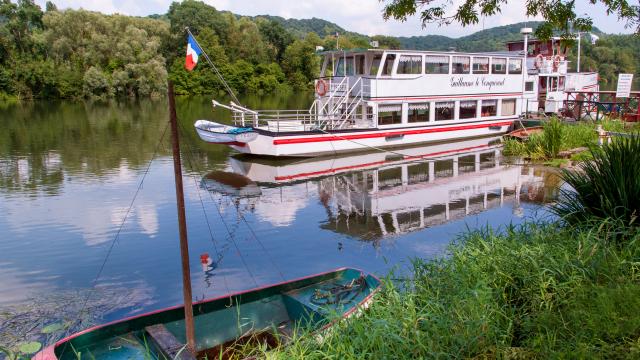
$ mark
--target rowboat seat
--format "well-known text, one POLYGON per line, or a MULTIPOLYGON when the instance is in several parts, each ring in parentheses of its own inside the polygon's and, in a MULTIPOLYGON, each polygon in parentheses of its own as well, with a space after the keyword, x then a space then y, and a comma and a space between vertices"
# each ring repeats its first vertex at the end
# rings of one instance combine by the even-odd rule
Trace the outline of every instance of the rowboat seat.
POLYGON ((156 324, 145 328, 146 332, 151 338, 160 351, 169 359, 184 360, 195 360, 196 358, 188 351, 184 349, 185 345, 180 342, 163 324, 156 324))

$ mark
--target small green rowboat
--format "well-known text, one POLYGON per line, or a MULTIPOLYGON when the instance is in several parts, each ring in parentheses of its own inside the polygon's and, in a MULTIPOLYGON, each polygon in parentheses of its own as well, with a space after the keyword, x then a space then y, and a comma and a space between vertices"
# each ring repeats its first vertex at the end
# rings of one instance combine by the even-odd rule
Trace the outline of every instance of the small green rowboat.
MULTIPOLYGON (((295 326, 306 326, 318 331, 326 330, 341 318, 346 318, 368 305, 374 294, 380 289, 380 280, 374 276, 352 268, 343 268, 332 271, 200 302, 193 303, 196 339, 196 358, 216 359, 233 357, 233 345, 255 342, 271 345, 286 344, 295 326)), ((116 360, 125 359, 194 359, 194 354, 184 350, 186 341, 183 305, 166 309, 94 327, 70 336, 43 350, 34 357, 38 360, 71 359, 79 358, 116 360)))

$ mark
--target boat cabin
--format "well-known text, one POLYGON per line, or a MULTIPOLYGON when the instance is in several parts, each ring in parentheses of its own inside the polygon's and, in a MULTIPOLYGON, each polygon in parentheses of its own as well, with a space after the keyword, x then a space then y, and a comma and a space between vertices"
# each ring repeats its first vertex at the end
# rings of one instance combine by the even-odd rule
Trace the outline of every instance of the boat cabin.
POLYGON ((320 77, 316 84, 318 108, 323 110, 330 108, 341 114, 353 112, 350 104, 358 103, 364 108, 353 111, 362 117, 351 124, 360 127, 393 127, 414 126, 429 123, 445 124, 514 117, 521 112, 523 57, 514 52, 471 53, 368 49, 325 52, 320 77))

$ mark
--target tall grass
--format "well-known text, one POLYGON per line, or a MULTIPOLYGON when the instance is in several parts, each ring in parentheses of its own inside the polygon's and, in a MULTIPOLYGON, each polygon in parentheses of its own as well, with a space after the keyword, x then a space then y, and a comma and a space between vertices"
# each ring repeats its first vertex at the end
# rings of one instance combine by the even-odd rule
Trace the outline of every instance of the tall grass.
POLYGON ((638 224, 636 219, 640 213, 640 134, 631 138, 619 138, 601 148, 591 147, 591 160, 581 163, 578 170, 565 170, 561 171, 561 178, 571 187, 561 189, 561 200, 552 208, 555 213, 572 225, 592 221, 600 221, 606 219, 619 222, 625 226, 631 226, 635 228, 638 224))
POLYGON ((487 229, 466 234, 459 243, 452 246, 449 257, 427 263, 416 260, 413 266, 413 276, 403 281, 386 279, 384 290, 361 316, 340 323, 321 339, 303 334, 288 347, 253 355, 275 359, 389 359, 444 358, 535 358, 640 357, 638 342, 640 330, 640 273, 635 265, 640 254, 639 235, 620 248, 607 243, 608 233, 583 229, 574 230, 555 224, 526 224, 519 227, 511 227, 500 233, 487 229))
POLYGON ((561 150, 562 147, 566 140, 567 136, 564 125, 562 123, 557 117, 553 117, 550 121, 544 124, 544 131, 543 135, 540 139, 540 145, 546 158, 556 158, 561 150))

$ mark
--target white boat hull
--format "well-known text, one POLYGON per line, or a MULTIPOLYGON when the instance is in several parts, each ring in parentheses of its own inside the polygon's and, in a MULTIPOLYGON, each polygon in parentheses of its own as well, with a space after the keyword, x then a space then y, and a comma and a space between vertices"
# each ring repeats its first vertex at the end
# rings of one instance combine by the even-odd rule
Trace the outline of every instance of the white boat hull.
POLYGON ((515 119, 496 119, 492 120, 444 125, 434 125, 388 129, 379 129, 325 133, 308 133, 280 135, 266 132, 259 132, 257 138, 249 143, 237 144, 228 144, 234 149, 242 153, 257 155, 281 157, 305 157, 363 151, 367 151, 385 148, 401 147, 460 139, 505 134, 515 119))

